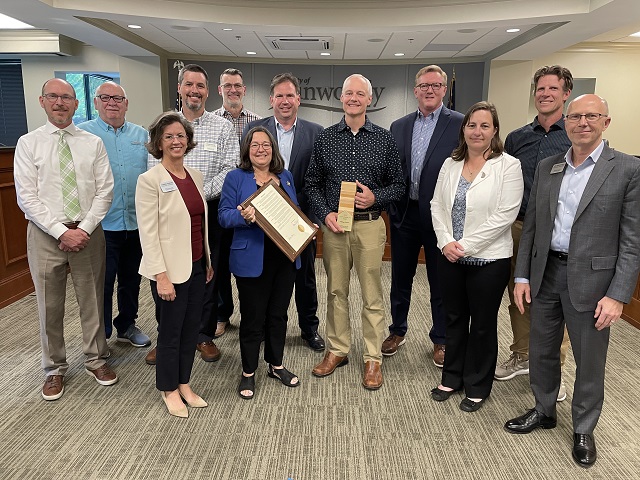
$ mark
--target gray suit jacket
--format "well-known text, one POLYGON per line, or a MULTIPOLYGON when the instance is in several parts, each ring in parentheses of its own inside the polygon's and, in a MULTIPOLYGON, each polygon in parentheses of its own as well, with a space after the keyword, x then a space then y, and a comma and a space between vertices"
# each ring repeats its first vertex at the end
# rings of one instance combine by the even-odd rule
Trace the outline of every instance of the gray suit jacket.
MULTIPOLYGON (((571 231, 567 267, 569 295, 575 309, 584 312, 594 310, 598 302, 604 295, 627 304, 635 288, 640 268, 640 159, 614 150, 605 145, 604 149, 591 174, 579 204, 571 231)), ((514 276, 530 280, 532 298, 538 296, 547 262, 560 188, 566 164, 561 173, 551 174, 552 165, 565 162, 563 153, 542 160, 537 168, 523 227, 514 276)))

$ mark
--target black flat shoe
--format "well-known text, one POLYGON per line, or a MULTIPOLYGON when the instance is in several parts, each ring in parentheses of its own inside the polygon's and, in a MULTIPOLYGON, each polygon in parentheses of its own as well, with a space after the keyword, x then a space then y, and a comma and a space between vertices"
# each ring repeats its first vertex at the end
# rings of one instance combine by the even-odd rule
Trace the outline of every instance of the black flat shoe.
POLYGON ((309 335, 301 334, 301 338, 307 343, 310 348, 316 351, 325 351, 325 342, 323 338, 319 335, 317 331, 309 335))
POLYGON ((248 377, 244 375, 241 375, 241 380, 238 387, 238 393, 241 398, 246 400, 250 400, 254 397, 255 387, 255 374, 248 377), (247 390, 251 391, 251 395, 244 395, 240 392, 247 390))
POLYGON ((510 420, 505 423, 504 427, 509 433, 524 434, 532 432, 535 428, 551 429, 556 427, 557 422, 555 418, 549 417, 539 412, 535 408, 528 411, 523 415, 510 420))
POLYGON ((471 400, 466 396, 461 402, 459 406, 460 409, 466 412, 474 412, 480 409, 483 405, 487 398, 481 400, 477 402, 471 400))
POLYGON ((597 458, 597 452, 594 437, 590 434, 582 434, 574 433, 574 443, 572 451, 572 458, 581 466, 587 468, 593 465, 597 458))
POLYGON ((456 390, 446 391, 441 389, 437 387, 436 387, 431 390, 431 395, 432 399, 438 402, 442 402, 447 400, 451 397, 450 396, 459 391, 460 390, 456 390))
POLYGON ((290 387, 297 387, 300 385, 300 381, 298 377, 294 374, 283 367, 279 369, 275 369, 271 364, 268 364, 268 370, 267 372, 269 377, 277 379, 281 381, 285 386, 290 387), (294 379, 298 380, 296 383, 292 383, 294 379))

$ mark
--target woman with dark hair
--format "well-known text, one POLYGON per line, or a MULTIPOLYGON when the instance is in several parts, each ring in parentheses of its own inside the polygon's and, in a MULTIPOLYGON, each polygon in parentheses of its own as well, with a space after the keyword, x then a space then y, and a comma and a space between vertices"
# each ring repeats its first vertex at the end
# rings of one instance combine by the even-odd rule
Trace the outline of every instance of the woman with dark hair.
POLYGON ((148 152, 162 162, 139 176, 136 191, 136 212, 143 255, 139 273, 150 280, 152 295, 155 301, 158 326, 156 385, 171 415, 187 418, 188 412, 183 400, 191 407, 206 407, 207 403, 192 390, 189 384, 204 297, 205 284, 213 277, 207 239, 207 213, 203 190, 203 177, 201 173, 184 165, 184 156, 195 147, 193 128, 183 117, 171 111, 160 115, 150 126, 148 152))
POLYGON ((264 359, 268 365, 267 375, 280 380, 287 387, 297 387, 300 383, 298 377, 282 366, 287 324, 287 311, 293 290, 296 272, 300 267, 299 257, 293 264, 255 223, 255 210, 251 205, 244 210, 240 205, 259 188, 271 179, 279 185, 296 205, 297 203, 292 174, 284 168, 284 163, 274 139, 265 127, 254 127, 246 134, 242 142, 239 168, 227 174, 223 185, 219 207, 219 222, 222 227, 234 229, 230 258, 230 270, 235 276, 238 289, 241 319, 239 335, 243 371, 237 393, 244 399, 252 399, 255 391, 255 372, 258 366, 259 349, 264 334, 264 359))
POLYGON ((464 117, 459 137, 460 143, 443 165, 440 171, 431 205, 433 225, 442 254, 438 266, 446 318, 446 352, 441 383, 430 392, 435 401, 446 401, 453 393, 464 389, 466 395, 460 404, 462 411, 473 412, 479 409, 491 392, 498 350, 497 335, 497 315, 510 272, 510 258, 514 250, 510 229, 518 213, 524 189, 520 161, 505 153, 499 134, 499 123, 496 108, 488 102, 479 102, 472 106, 464 117))

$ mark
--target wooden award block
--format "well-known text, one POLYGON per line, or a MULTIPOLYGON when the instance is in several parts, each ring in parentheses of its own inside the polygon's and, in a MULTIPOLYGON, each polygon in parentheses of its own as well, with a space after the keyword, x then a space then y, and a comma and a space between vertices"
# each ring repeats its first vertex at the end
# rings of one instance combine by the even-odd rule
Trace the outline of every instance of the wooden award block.
POLYGON ((341 186, 338 210, 338 225, 345 231, 351 231, 353 223, 353 216, 355 208, 355 196, 357 187, 355 182, 348 182, 342 181, 341 186))

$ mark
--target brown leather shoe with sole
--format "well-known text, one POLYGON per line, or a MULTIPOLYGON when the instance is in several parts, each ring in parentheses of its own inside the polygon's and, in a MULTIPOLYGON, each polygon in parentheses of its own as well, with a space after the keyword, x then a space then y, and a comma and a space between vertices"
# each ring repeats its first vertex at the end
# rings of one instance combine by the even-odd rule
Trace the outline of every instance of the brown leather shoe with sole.
POLYGON ((109 386, 114 384, 119 380, 116 374, 106 363, 96 369, 92 370, 85 368, 86 373, 91 376, 101 385, 105 386, 109 386))
POLYGON ((157 347, 155 347, 149 351, 145 357, 145 362, 149 365, 156 365, 156 361, 157 347))
POLYGON ((383 341, 381 349, 382 355, 387 356, 391 356, 397 353, 398 348, 406 343, 405 337, 393 334, 391 334, 383 341))
POLYGON ((64 391, 64 377, 61 375, 48 375, 46 379, 42 389, 42 396, 44 400, 49 401, 57 400, 63 395, 64 391))
POLYGON ((220 351, 213 341, 208 341, 197 344, 197 349, 201 354, 201 358, 206 362, 213 362, 218 361, 221 357, 221 353, 220 351))
POLYGON ((363 383, 364 387, 369 390, 377 390, 382 386, 383 382, 383 378, 381 370, 381 363, 374 361, 367 361, 365 364, 363 383))
POLYGON ((433 362, 435 366, 439 368, 443 368, 445 356, 445 345, 441 344, 434 344, 433 358, 433 362))
POLYGON ((343 357, 335 355, 331 352, 327 352, 324 357, 323 361, 318 364, 313 368, 312 373, 315 376, 320 377, 324 377, 329 375, 333 373, 336 368, 343 366, 348 364, 348 357, 343 355, 343 357))

